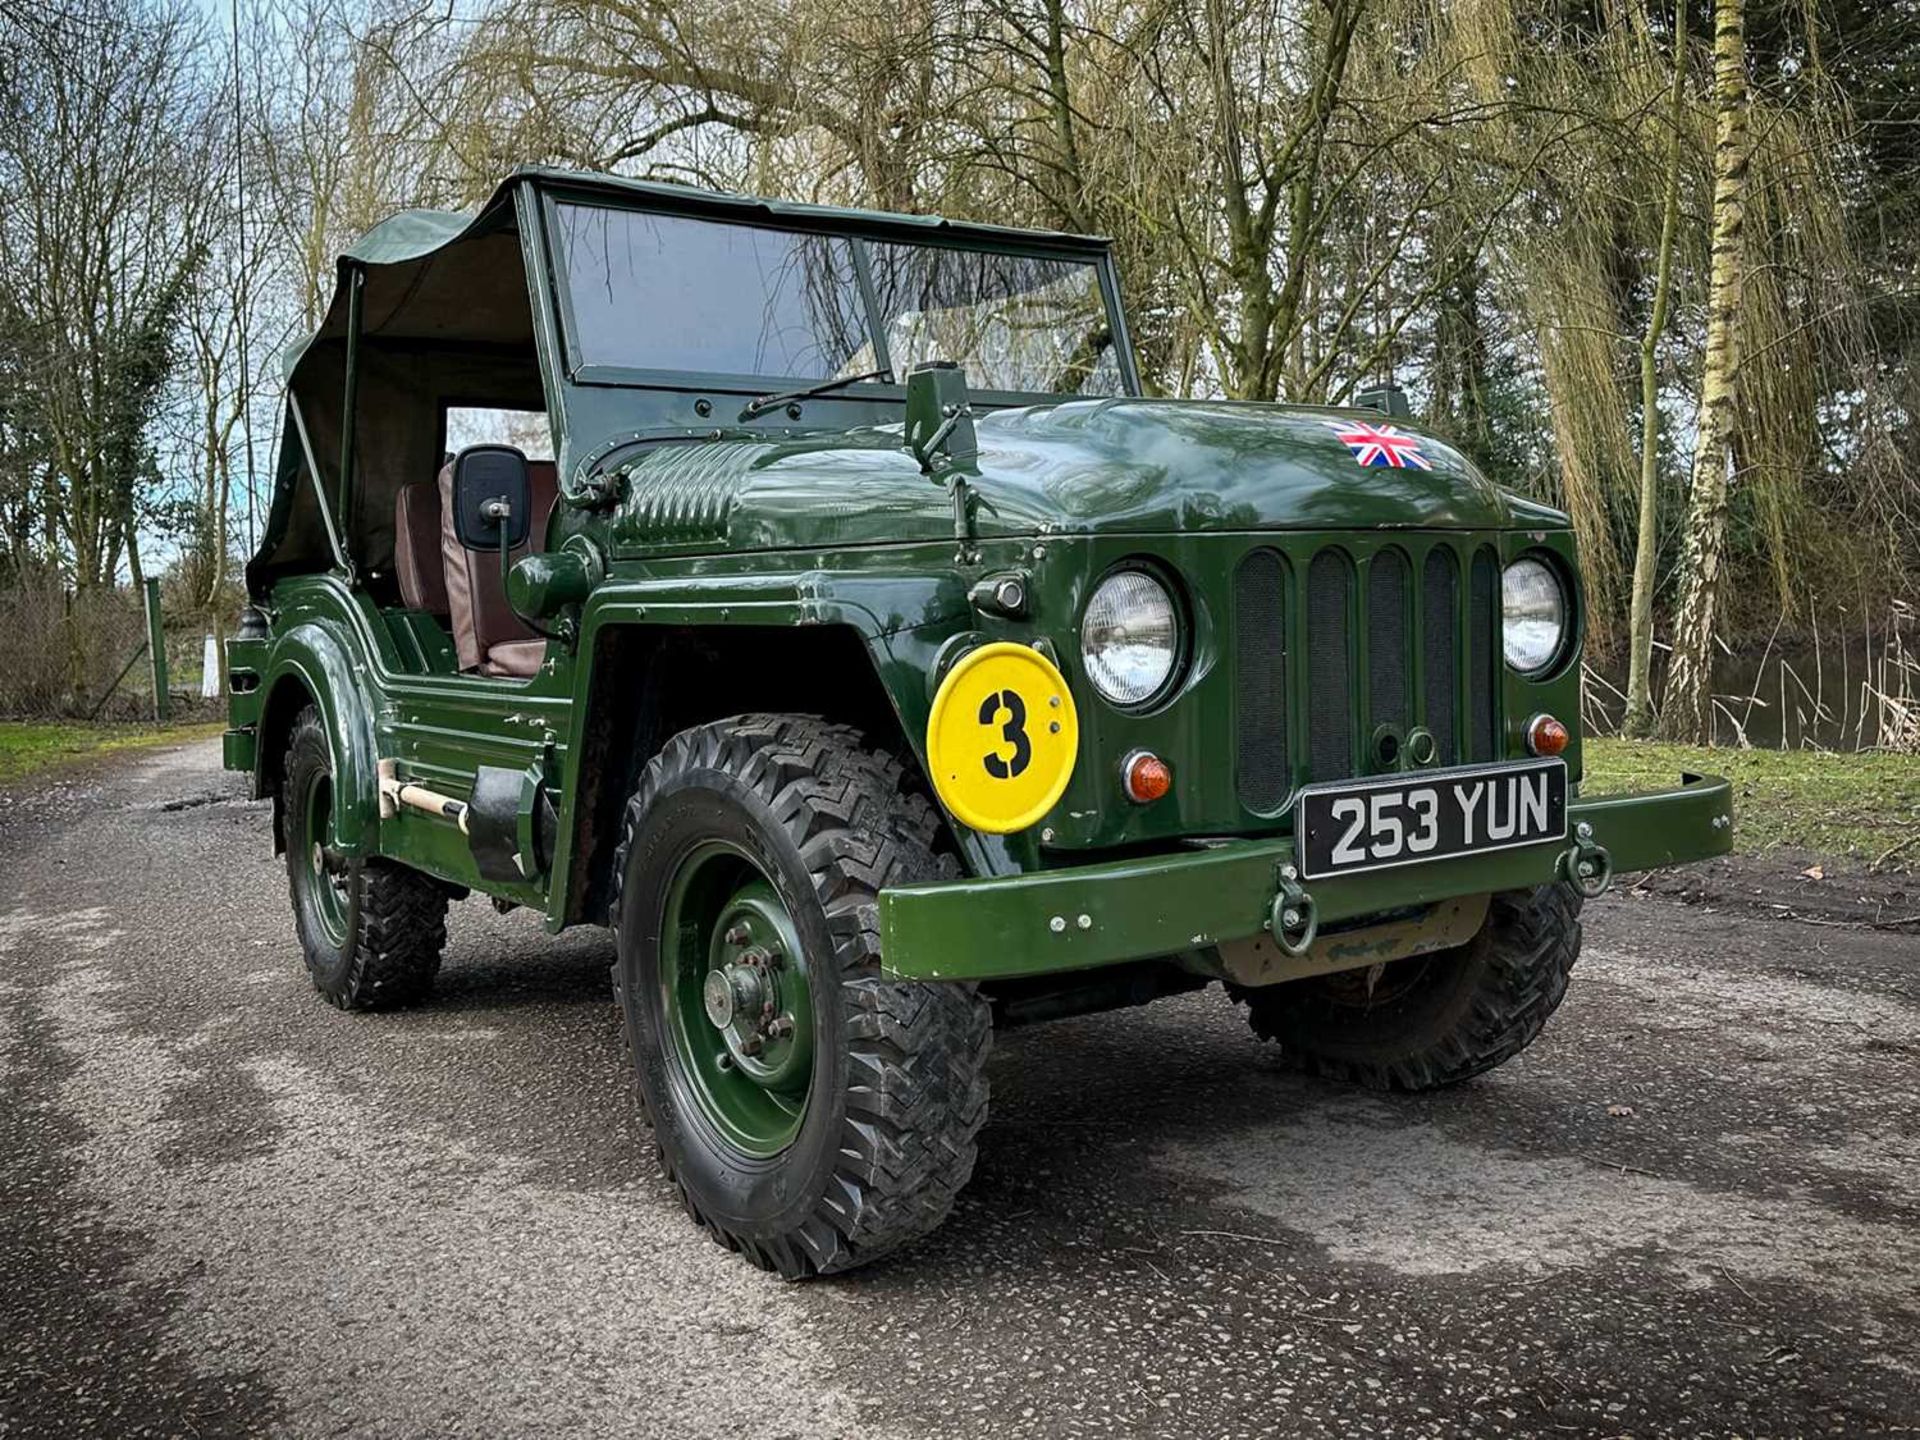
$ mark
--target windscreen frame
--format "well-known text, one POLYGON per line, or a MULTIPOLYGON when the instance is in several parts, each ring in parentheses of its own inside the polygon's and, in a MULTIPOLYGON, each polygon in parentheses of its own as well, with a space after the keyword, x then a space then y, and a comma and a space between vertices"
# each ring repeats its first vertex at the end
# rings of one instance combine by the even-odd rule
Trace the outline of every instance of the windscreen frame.
MULTIPOLYGON (((975 400, 986 406, 1134 397, 1142 393, 1109 248, 1103 242, 1042 232, 990 231, 988 227, 950 232, 930 222, 924 226, 875 214, 741 214, 691 190, 681 204, 652 197, 645 205, 591 190, 548 184, 540 186, 541 248, 563 378, 573 385, 750 395, 820 384, 823 377, 588 363, 581 350, 572 289, 560 251, 558 207, 565 204, 693 219, 741 227, 846 240, 854 262, 857 298, 873 354, 890 366, 884 320, 872 282, 867 245, 876 242, 1069 261, 1088 266, 1093 272, 1118 371, 1119 385, 1116 395, 974 388, 975 400)), ((835 392, 836 398, 904 402, 906 376, 896 373, 893 381, 864 381, 835 392)))

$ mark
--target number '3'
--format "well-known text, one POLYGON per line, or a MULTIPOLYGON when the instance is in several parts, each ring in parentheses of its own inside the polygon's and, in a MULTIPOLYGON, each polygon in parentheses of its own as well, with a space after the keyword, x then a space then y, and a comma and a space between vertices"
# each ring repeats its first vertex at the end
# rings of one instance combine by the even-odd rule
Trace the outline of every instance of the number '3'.
POLYGON ((990 752, 983 757, 984 768, 991 777, 1004 780, 1017 777, 1027 769, 1032 760, 1032 743, 1025 730, 1026 708, 1020 695, 1009 687, 984 698, 979 711, 979 722, 983 725, 992 725, 1003 708, 1008 716, 1001 726, 1001 740, 1014 749, 1010 758, 1003 758, 1000 754, 990 752))

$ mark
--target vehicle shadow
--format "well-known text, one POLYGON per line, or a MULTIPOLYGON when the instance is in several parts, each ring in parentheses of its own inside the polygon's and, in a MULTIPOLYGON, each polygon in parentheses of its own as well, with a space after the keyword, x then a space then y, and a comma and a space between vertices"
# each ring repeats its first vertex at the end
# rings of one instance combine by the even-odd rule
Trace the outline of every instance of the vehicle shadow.
MULTIPOLYGON (((1053 1267, 1110 1253, 1153 1253, 1183 1230, 1220 1226, 1219 1207, 1234 1205, 1234 1187, 1181 1160, 1182 1155, 1261 1154, 1312 1170, 1314 1156, 1299 1152, 1297 1132, 1330 1125, 1381 1132, 1383 1166, 1392 1163, 1391 1132, 1475 1111, 1479 1082, 1440 1096, 1390 1097, 1290 1074, 1247 1029, 1242 1012, 1215 989, 1140 1008, 1013 1029, 997 1036, 989 1070, 993 1102, 972 1179, 943 1228, 902 1255, 830 1283, 879 1287, 955 1283, 976 1272, 982 1248, 1010 1267, 1053 1267)), ((552 1181, 577 1190, 625 1184, 657 1175, 638 1114, 608 972, 614 946, 603 931, 548 937, 532 916, 488 914, 462 919, 433 1001, 400 1023, 424 1033, 449 1026, 492 1032, 489 1054, 447 1058, 500 1144, 535 1162, 552 1181), (542 1138, 572 1132, 566 1144, 542 1138)), ((1273 1232, 1276 1244, 1288 1233, 1269 1218, 1234 1221, 1273 1232)))
POLYGON ((978 1273, 983 1253, 1009 1272, 1087 1270, 1089 1284, 1113 1269, 1154 1271, 1192 1237, 1252 1231, 1269 1259, 1318 1248, 1313 1240, 1269 1216, 1245 1213, 1238 1186, 1221 1176, 1238 1159, 1293 1168, 1308 1180, 1321 1164, 1302 1136, 1351 1135, 1363 1155, 1377 1146, 1382 1173, 1399 1162, 1407 1133, 1485 1108, 1484 1081, 1430 1097, 1385 1095, 1285 1071, 1273 1049, 1249 1033, 1242 1012, 1216 989, 1133 1010, 1022 1028, 999 1036, 991 1065, 992 1107, 972 1179, 943 1228, 912 1250, 832 1283, 878 1289, 961 1286, 978 1273))
POLYGON ((441 1014, 484 1013, 534 1006, 612 1005, 613 996, 609 970, 615 956, 611 936, 602 930, 585 926, 555 937, 545 932, 538 917, 523 910, 499 916, 475 898, 452 908, 449 947, 428 1008, 441 1014))

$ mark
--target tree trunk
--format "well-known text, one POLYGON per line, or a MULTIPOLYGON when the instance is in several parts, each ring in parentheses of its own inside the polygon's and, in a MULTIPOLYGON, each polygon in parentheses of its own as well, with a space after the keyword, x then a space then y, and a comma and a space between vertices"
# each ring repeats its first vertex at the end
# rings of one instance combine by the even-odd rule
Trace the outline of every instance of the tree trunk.
POLYGON ((1745 273, 1743 248, 1748 151, 1748 93, 1745 71, 1743 0, 1715 0, 1715 80, 1716 136, 1709 311, 1701 406, 1686 535, 1683 578, 1666 699, 1658 731, 1667 738, 1707 744, 1711 738, 1711 666, 1717 616, 1725 579, 1735 389, 1739 378, 1738 326, 1745 273))
POLYGON ((1045 7, 1044 61, 1046 76, 1047 104, 1051 116, 1059 165, 1065 176, 1058 218, 1066 228, 1084 232, 1094 228, 1086 218, 1086 181, 1080 153, 1066 58, 1066 20, 1064 0, 1047 0, 1045 7))
POLYGON ((1674 37, 1664 209, 1653 304, 1640 349, 1643 416, 1637 545, 1633 574, 1629 626, 1630 658, 1624 733, 1639 738, 1651 733, 1655 718, 1651 695, 1653 612, 1657 559, 1657 515, 1660 421, 1658 402, 1657 348, 1671 310, 1673 257, 1679 212, 1679 188, 1686 103, 1685 80, 1688 45, 1684 8, 1674 16, 1674 37))
POLYGON ((1365 7, 1364 0, 1336 0, 1327 7, 1325 44, 1317 53, 1318 64, 1299 124, 1304 132, 1291 140, 1300 152, 1286 194, 1287 225, 1284 279, 1278 295, 1271 303, 1267 323, 1275 329, 1280 341, 1263 353, 1256 398, 1271 399, 1281 387, 1283 362, 1291 348, 1292 337, 1304 324, 1302 305, 1313 259, 1318 252, 1325 222, 1320 203, 1327 138, 1339 101, 1356 31, 1365 7))
POLYGON ((1225 246, 1224 268, 1236 297, 1237 334, 1221 346, 1221 387, 1230 399, 1273 400, 1278 393, 1297 330, 1304 323, 1301 306, 1313 260, 1321 250, 1326 218, 1322 211, 1323 158, 1365 0, 1331 0, 1313 38, 1311 79, 1282 137, 1247 133, 1243 81, 1234 73, 1233 19, 1222 0, 1211 0, 1207 7, 1207 37, 1225 246), (1274 258, 1278 244, 1285 244, 1281 281, 1276 284, 1274 258), (1272 160, 1262 160, 1267 141, 1278 145, 1272 160), (1287 224, 1283 243, 1276 237, 1282 210, 1287 224))
MULTIPOLYGON (((143 586, 145 578, 139 553, 137 537, 137 525, 130 514, 122 522, 124 532, 125 552, 129 570, 131 586, 137 591, 143 586)), ((111 570, 108 577, 111 582, 113 572, 111 570)))
POLYGON ((214 550, 207 602, 207 609, 210 614, 221 614, 220 598, 226 582, 228 558, 227 544, 231 480, 230 465, 223 448, 218 461, 219 483, 213 527, 214 550))

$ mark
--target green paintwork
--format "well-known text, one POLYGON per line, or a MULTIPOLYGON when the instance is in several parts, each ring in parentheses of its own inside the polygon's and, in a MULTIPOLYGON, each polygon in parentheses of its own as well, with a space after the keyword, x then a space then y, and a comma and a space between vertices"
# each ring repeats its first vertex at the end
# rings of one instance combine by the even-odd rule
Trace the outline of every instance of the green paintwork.
MULTIPOLYGON (((983 415, 976 422, 979 451, 967 470, 978 499, 975 532, 981 539, 1036 535, 1192 535, 1271 529, 1321 531, 1396 528, 1494 531, 1518 527, 1565 529, 1564 517, 1491 486, 1455 449, 1428 437, 1424 447, 1435 468, 1360 470, 1328 426, 1341 412, 1219 402, 1119 399, 1037 405, 983 415)), ((810 434, 757 435, 730 428, 701 443, 665 446, 630 457, 614 467, 623 497, 609 516, 593 516, 615 557, 718 550, 731 552, 948 540, 953 536, 953 506, 945 486, 928 477, 906 445, 903 423, 810 434)))
POLYGON ((567 607, 583 604, 606 577, 606 562, 596 543, 588 536, 576 534, 555 550, 530 555, 517 563, 509 573, 507 584, 508 601, 519 614, 539 619, 555 616, 567 607))
POLYGON ((756 863, 739 849, 716 841, 683 858, 667 889, 660 970, 662 1009, 686 1092, 702 1116, 732 1148, 754 1157, 771 1156, 790 1144, 806 1114, 814 1061, 812 1001, 807 959, 790 916, 756 863))
POLYGON ((230 729, 223 732, 222 741, 223 765, 225 769, 250 773, 255 770, 257 762, 257 733, 251 728, 230 729))
MULTIPOLYGON (((1280 869, 1294 860, 1291 839, 1276 839, 1002 879, 895 888, 881 896, 881 924, 887 972, 903 979, 982 980, 1079 969, 1145 958, 1177 956, 1262 933, 1280 885, 1280 869)), ((1589 823, 1621 873, 1728 854, 1732 840, 1730 785, 1723 779, 1703 778, 1669 791, 1574 803, 1569 824, 1589 823)), ((1539 885, 1560 878, 1564 846, 1557 842, 1504 853, 1460 857, 1314 882, 1307 887, 1318 909, 1322 933, 1341 922, 1447 897, 1539 885)))
POLYGON ((334 842, 345 855, 371 854, 370 833, 378 824, 376 776, 378 751, 374 737, 371 710, 364 704, 363 667, 356 663, 356 653, 364 646, 349 628, 323 612, 297 619, 275 638, 263 684, 270 695, 296 686, 318 705, 329 738, 334 772, 332 799, 334 842))
MULTIPOLYGON (((1383 418, 1370 412, 1141 398, 1118 308, 1110 312, 1128 395, 1107 400, 960 392, 951 376, 899 385, 865 384, 734 423, 744 398, 780 388, 779 377, 587 373, 568 358, 568 298, 557 292, 544 235, 553 195, 563 192, 684 213, 1082 258, 1096 263, 1110 307, 1118 291, 1103 241, 776 204, 592 177, 525 171, 504 184, 474 221, 412 213, 380 228, 342 262, 342 284, 315 346, 300 353, 292 373, 310 383, 356 325, 355 285, 393 294, 386 266, 416 265, 514 226, 532 306, 532 337, 557 449, 562 496, 541 549, 513 569, 509 599, 552 635, 540 673, 525 681, 461 674, 444 625, 400 606, 362 558, 371 538, 337 472, 312 485, 305 417, 292 411, 269 523, 248 579, 272 636, 229 643, 234 685, 226 757, 265 790, 290 710, 317 702, 335 754, 329 833, 341 857, 388 856, 454 883, 540 909, 553 930, 583 919, 579 874, 611 843, 592 829, 601 785, 627 785, 633 765, 577 766, 596 738, 593 698, 610 684, 646 690, 647 676, 595 674, 606 639, 628 629, 712 635, 737 627, 838 627, 869 660, 898 728, 874 737, 921 761, 931 700, 948 667, 971 646, 1004 639, 1039 646, 1064 670, 1081 718, 1080 762, 1059 805, 1030 831, 999 838, 951 825, 967 877, 951 894, 984 897, 977 913, 926 888, 887 895, 888 961, 903 974, 953 973, 960 940, 1027 913, 1034 886, 1066 885, 1099 924, 1044 945, 1015 925, 987 945, 998 973, 1095 964, 1188 948, 1197 932, 1224 936, 1271 900, 1274 860, 1288 849, 1289 812, 1246 810, 1235 789, 1233 573, 1252 550, 1283 556, 1291 607, 1304 605, 1308 562, 1327 544, 1349 553, 1361 598, 1374 557, 1391 546, 1417 570, 1430 547, 1450 548, 1464 575, 1473 555, 1548 552, 1571 579, 1578 569, 1566 517, 1491 486, 1452 446, 1422 435, 1430 469, 1359 469, 1329 422, 1383 418), (1179 682, 1147 712, 1125 714, 1098 699, 1080 666, 1078 630, 1087 595, 1115 565, 1146 562, 1175 587, 1186 622, 1179 682), (536 784, 553 795, 558 819, 551 865, 510 883, 483 880, 457 827, 409 809, 381 819, 375 778, 382 760, 425 787, 465 800, 482 765, 523 772, 522 837, 532 833, 536 784), (1151 749, 1173 767, 1173 793, 1149 807, 1124 800, 1116 767, 1130 750, 1151 749), (973 601, 982 579, 1005 574, 1025 580, 1026 608, 1009 619, 973 601), (1152 907, 1147 876, 1204 892, 1201 924, 1152 907), (326 542, 291 567, 284 545, 301 523, 326 542), (927 456, 929 430, 970 404, 971 441, 958 426, 927 456)), ((1527 884, 1550 858, 1515 853, 1406 870, 1329 890, 1333 910, 1355 917, 1417 900, 1527 884)), ((1551 675, 1525 680, 1492 658, 1497 743, 1487 761, 1522 756, 1524 722, 1546 710, 1575 731, 1566 760, 1578 781, 1579 647, 1576 639, 1551 675)), ((1679 801, 1593 802, 1630 853, 1659 864, 1707 851, 1683 842, 1664 860, 1643 849, 1679 801)), ((1294 645, 1283 681, 1290 716, 1305 712, 1308 657, 1294 645)), ((1369 696, 1353 686, 1354 773, 1368 770, 1369 696)), ((1365 609, 1355 610, 1354 676, 1367 675, 1365 609)), ((1465 663, 1451 688, 1463 735, 1470 701, 1465 663)), ((355 400, 363 414, 390 400, 370 383, 355 400)), ((1424 698, 1423 656, 1409 656, 1411 694, 1424 698)), ((1459 647, 1497 646, 1497 635, 1469 635, 1461 621, 1459 647)), ((364 324, 376 346, 384 311, 369 303, 364 324)), ((1304 746, 1294 745, 1296 784, 1306 779, 1304 746)))
POLYGON ((301 855, 310 871, 315 913, 329 941, 336 946, 344 945, 347 937, 348 898, 340 876, 340 863, 333 840, 330 795, 332 785, 325 771, 315 771, 310 780, 303 813, 306 818, 305 834, 300 837, 301 855))
POLYGON ((170 711, 170 689, 158 578, 147 578, 144 587, 144 607, 147 630, 147 646, 150 660, 154 699, 154 718, 157 723, 167 723, 170 711))

